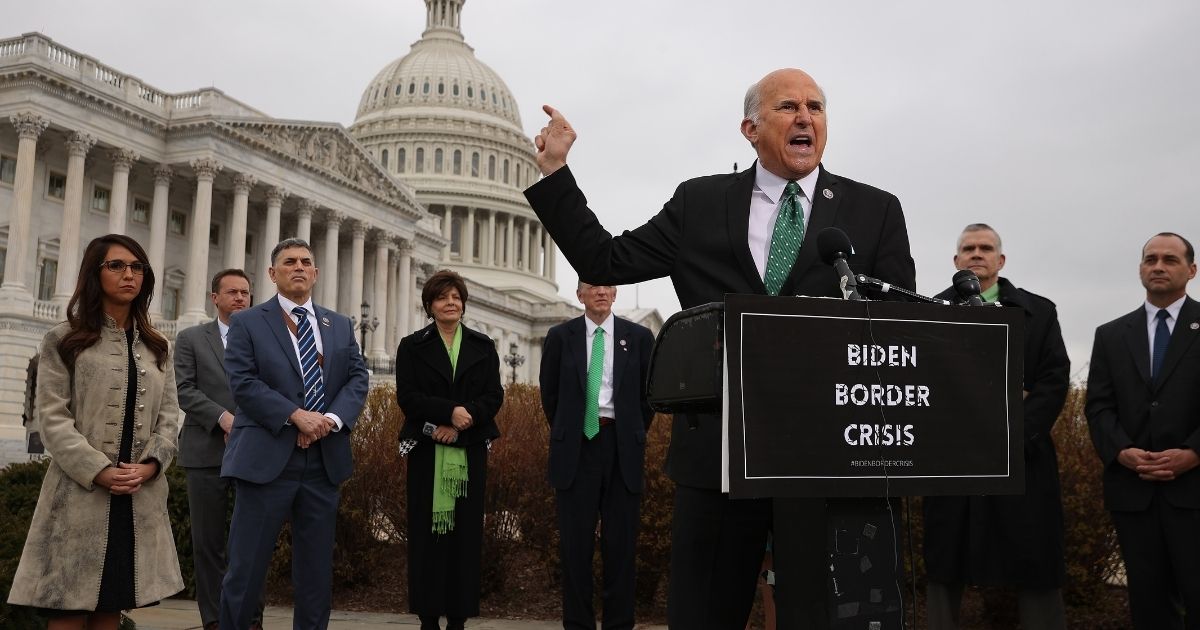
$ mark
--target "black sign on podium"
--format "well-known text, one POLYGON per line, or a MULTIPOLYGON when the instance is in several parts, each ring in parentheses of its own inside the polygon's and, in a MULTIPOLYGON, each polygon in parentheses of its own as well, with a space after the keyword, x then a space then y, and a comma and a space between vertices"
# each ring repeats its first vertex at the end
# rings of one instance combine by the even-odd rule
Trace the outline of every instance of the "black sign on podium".
POLYGON ((735 497, 846 497, 1023 493, 1022 401, 1023 323, 1020 309, 951 307, 907 303, 848 301, 816 298, 727 295, 724 322, 726 359, 724 408, 727 490, 735 497))

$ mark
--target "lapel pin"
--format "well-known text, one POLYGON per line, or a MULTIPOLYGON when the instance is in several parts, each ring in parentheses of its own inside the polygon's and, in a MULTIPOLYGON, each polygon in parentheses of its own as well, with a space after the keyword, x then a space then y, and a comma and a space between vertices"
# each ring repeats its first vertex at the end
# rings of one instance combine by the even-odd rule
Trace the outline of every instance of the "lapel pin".
POLYGON ((823 196, 827 199, 832 199, 834 196, 834 192, 827 188, 822 191, 823 196))
POLYGON ((1195 330, 1200 329, 1200 323, 1194 322, 1190 324, 1190 328, 1191 330, 1195 330))
POLYGON ((320 320, 324 326, 329 327, 331 326, 331 322, 328 317, 324 317, 320 320))

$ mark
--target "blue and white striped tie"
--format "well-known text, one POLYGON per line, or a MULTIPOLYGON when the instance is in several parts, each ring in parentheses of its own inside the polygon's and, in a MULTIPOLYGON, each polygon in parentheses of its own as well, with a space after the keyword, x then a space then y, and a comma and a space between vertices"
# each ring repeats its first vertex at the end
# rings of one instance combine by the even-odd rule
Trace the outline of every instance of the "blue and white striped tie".
POLYGON ((308 312, 302 307, 296 306, 291 312, 297 316, 297 336, 305 393, 305 405, 306 410, 323 413, 325 409, 325 401, 323 380, 316 347, 315 336, 308 318, 308 312))

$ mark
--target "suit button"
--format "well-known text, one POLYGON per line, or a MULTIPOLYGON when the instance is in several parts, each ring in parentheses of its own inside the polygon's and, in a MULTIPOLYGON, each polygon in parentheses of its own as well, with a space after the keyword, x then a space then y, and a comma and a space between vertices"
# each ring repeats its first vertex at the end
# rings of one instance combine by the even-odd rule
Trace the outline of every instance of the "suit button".
POLYGON ((144 376, 146 374, 146 370, 145 369, 141 369, 139 372, 139 374, 144 376))
POLYGON ((1151 404, 1152 407, 1157 407, 1159 404, 1159 402, 1157 401, 1152 401, 1151 404))
POLYGON ((145 406, 144 404, 139 404, 136 408, 140 411, 144 410, 145 406))

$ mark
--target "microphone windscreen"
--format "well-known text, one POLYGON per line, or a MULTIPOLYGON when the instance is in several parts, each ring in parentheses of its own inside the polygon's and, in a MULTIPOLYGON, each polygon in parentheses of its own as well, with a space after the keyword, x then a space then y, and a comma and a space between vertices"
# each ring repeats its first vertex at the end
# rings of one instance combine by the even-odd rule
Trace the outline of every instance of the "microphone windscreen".
POLYGON ((835 227, 828 227, 823 229, 818 233, 817 244, 819 255, 822 261, 827 264, 832 265, 836 259, 846 257, 850 254, 852 247, 850 239, 844 231, 835 227))
POLYGON ((964 269, 955 273, 952 279, 953 286, 958 294, 964 298, 979 295, 981 291, 980 283, 975 273, 969 269, 964 269))

